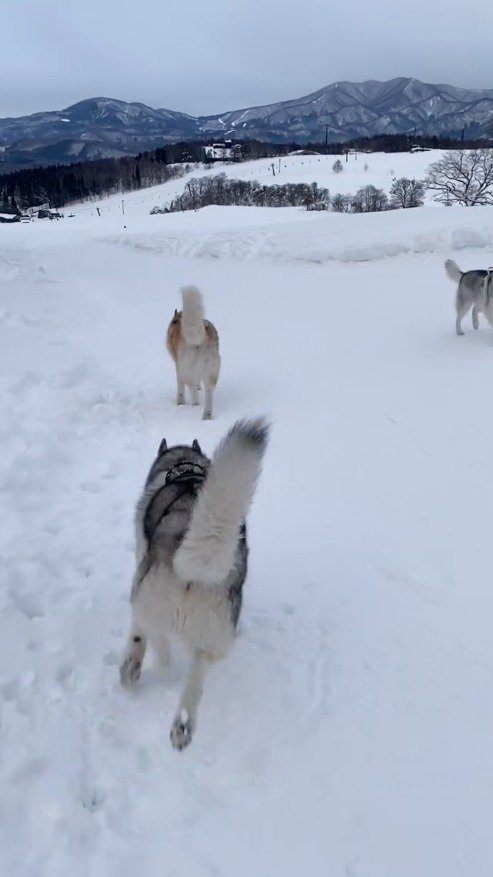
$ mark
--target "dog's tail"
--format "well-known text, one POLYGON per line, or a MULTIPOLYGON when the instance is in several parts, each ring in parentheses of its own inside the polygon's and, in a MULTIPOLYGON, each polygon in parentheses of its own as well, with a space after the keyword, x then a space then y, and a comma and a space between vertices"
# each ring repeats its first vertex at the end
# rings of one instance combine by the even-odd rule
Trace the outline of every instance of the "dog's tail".
POLYGON ((268 441, 269 426, 263 417, 250 420, 240 420, 235 423, 216 450, 206 480, 195 505, 188 530, 173 559, 173 568, 178 578, 210 586, 217 585, 224 581, 233 567, 240 529, 252 501, 261 469, 262 460, 268 441))
POLYGON ((462 279, 463 273, 459 268, 457 264, 451 259, 447 259, 445 262, 445 270, 448 277, 453 281, 458 283, 462 279))
POLYGON ((205 336, 203 299, 200 292, 195 286, 189 286, 181 289, 183 304, 182 320, 181 324, 183 336, 186 343, 193 346, 197 346, 203 343, 205 336))

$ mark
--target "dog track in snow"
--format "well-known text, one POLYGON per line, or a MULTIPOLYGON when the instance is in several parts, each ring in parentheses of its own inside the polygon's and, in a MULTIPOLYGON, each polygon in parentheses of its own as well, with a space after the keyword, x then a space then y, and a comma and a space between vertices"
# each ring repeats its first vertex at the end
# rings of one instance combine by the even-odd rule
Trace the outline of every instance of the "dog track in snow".
POLYGON ((251 656, 255 664, 261 657, 262 651, 267 651, 270 656, 275 656, 275 663, 272 672, 279 677, 272 687, 286 702, 286 708, 300 718, 292 732, 298 736, 300 722, 308 731, 329 715, 333 691, 332 666, 329 625, 323 620, 304 619, 291 605, 285 605, 275 619, 257 615, 245 620, 245 635, 257 653, 251 656))

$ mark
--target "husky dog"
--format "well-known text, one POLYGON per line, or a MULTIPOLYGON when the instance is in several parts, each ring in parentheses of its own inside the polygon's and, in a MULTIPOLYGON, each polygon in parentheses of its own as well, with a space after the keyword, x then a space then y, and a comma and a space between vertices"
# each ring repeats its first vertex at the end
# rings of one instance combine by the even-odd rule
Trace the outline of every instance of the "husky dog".
POLYGON ((199 405, 198 391, 203 383, 205 391, 204 420, 212 418, 213 391, 217 383, 220 369, 219 340, 217 331, 213 324, 204 318, 204 311, 202 295, 196 287, 191 286, 182 289, 183 308, 180 312, 176 310, 167 330, 167 348, 175 363, 177 382, 177 405, 185 404, 185 386, 188 386, 193 405, 199 405))
POLYGON ((123 686, 132 686, 139 678, 148 640, 165 660, 169 656, 168 635, 177 635, 191 651, 192 659, 176 715, 171 728, 171 743, 179 751, 190 743, 194 732, 205 673, 209 663, 226 655, 234 640, 242 603, 242 590, 247 572, 247 546, 245 518, 253 497, 267 443, 269 427, 262 418, 236 422, 217 448, 211 462, 202 452, 196 439, 191 446, 167 447, 166 440, 162 441, 136 508, 136 570, 131 591, 132 623, 120 675, 123 686))
POLYGON ((464 335, 461 324, 462 319, 472 307, 472 323, 475 330, 479 328, 479 313, 484 313, 489 322, 493 324, 493 303, 491 299, 491 280, 493 269, 485 270, 474 270, 462 272, 455 262, 449 259, 445 263, 445 270, 449 278, 458 284, 455 303, 457 315, 456 324, 456 335, 464 335))

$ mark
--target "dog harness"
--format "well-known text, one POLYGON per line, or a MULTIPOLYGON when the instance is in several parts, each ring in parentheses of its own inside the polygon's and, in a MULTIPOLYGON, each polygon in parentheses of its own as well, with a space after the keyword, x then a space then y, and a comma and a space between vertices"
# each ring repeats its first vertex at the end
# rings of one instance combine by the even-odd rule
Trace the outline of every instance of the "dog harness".
POLYGON ((169 513, 176 502, 188 493, 195 497, 207 474, 207 469, 202 465, 192 461, 182 460, 167 471, 165 483, 154 495, 146 510, 143 523, 144 533, 149 545, 159 524, 169 513))

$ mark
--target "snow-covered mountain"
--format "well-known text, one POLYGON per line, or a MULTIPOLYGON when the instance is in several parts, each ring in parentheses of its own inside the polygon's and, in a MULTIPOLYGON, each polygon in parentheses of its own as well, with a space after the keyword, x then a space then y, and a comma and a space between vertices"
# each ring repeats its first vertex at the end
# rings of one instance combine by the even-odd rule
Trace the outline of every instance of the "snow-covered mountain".
POLYGON ((334 141, 385 133, 389 134, 411 132, 433 135, 459 135, 464 127, 470 136, 492 135, 493 131, 493 90, 468 90, 446 85, 434 85, 407 78, 397 78, 386 82, 370 80, 361 83, 337 82, 302 98, 265 106, 230 112, 217 116, 199 119, 201 130, 214 135, 219 131, 243 137, 271 139, 276 141, 295 140, 299 142, 324 139, 327 124, 329 140, 334 141))
POLYGON ((100 97, 79 102, 60 111, 37 113, 26 117, 0 119, 0 159, 10 164, 52 163, 56 161, 92 159, 125 155, 133 155, 137 152, 163 143, 196 137, 197 120, 185 114, 164 109, 154 109, 140 103, 132 103, 100 97))
POLYGON ((386 82, 370 80, 361 83, 337 82, 304 97, 273 104, 226 112, 218 115, 197 117, 164 109, 153 109, 143 104, 100 98, 85 100, 63 110, 0 120, 0 156, 5 164, 43 163, 129 154, 167 142, 224 136, 252 139, 305 142, 324 140, 327 126, 329 140, 334 141, 383 133, 415 133, 459 136, 464 128, 467 136, 493 136, 493 90, 476 90, 424 83, 411 78, 397 78, 386 82))

